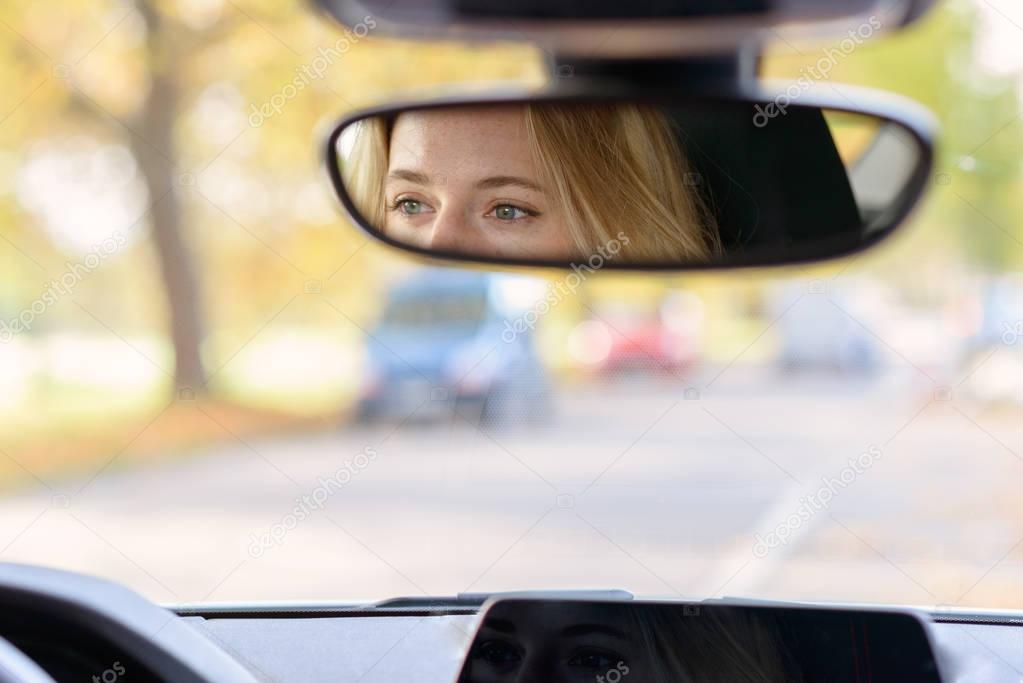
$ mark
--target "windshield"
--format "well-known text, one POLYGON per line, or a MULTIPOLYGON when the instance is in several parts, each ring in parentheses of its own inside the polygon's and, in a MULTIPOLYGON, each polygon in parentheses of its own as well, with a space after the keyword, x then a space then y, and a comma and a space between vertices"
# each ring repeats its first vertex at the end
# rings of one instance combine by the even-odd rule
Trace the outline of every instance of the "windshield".
MULTIPOLYGON (((726 596, 1023 609, 1023 383, 1023 313, 1020 86, 1023 16, 1008 3, 949 1, 913 31, 867 44, 872 22, 829 44, 773 45, 764 74, 796 79, 792 97, 848 82, 895 90, 926 103, 943 122, 942 146, 925 204, 898 238, 874 251, 820 266, 721 274, 615 276, 597 271, 532 271, 498 289, 483 271, 431 267, 372 243, 337 213, 311 133, 321 120, 435 83, 542 83, 545 54, 519 45, 471 48, 376 38, 374 19, 346 30, 329 25, 303 3, 113 3, 85 0, 67 6, 16 0, 0 7, 0 67, 7 85, 0 116, 0 559, 68 568, 117 580, 160 602, 362 599, 523 589, 622 588, 643 596, 726 596)), ((853 160, 864 154, 863 144, 836 131, 838 146, 853 160)))

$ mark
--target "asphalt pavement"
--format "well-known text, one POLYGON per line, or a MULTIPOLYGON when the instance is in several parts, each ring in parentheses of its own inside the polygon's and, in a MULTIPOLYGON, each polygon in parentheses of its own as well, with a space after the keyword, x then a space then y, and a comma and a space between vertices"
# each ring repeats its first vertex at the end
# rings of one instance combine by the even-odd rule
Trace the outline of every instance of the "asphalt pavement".
POLYGON ((622 588, 650 596, 731 596, 1023 608, 1023 423, 1017 414, 966 402, 948 390, 909 375, 859 380, 825 374, 796 376, 731 368, 680 380, 638 376, 559 387, 547 425, 483 429, 458 415, 362 428, 351 425, 305 436, 242 442, 130 469, 110 468, 98 476, 61 484, 59 491, 28 489, 0 501, 0 559, 70 568, 120 581, 157 601, 174 603, 255 600, 368 600, 394 596, 522 589, 622 588))

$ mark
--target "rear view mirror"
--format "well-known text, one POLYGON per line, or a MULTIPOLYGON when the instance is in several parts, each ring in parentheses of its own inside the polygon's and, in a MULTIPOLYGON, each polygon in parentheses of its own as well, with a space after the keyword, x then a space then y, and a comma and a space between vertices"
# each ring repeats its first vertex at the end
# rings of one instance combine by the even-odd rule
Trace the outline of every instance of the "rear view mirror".
POLYGON ((927 117, 908 105, 897 109, 905 115, 849 110, 848 105, 830 107, 773 98, 718 97, 714 98, 602 99, 557 97, 429 104, 378 110, 357 115, 341 123, 329 138, 328 165, 338 194, 354 220, 373 236, 396 247, 439 258, 526 265, 678 269, 770 265, 831 258, 860 250, 890 235, 919 198, 930 169, 931 155, 927 117))
POLYGON ((790 606, 664 603, 523 599, 506 599, 493 603, 483 616, 461 670, 457 683, 508 683, 519 681, 702 683, 817 681, 836 683, 867 681, 875 683, 913 681, 924 683, 942 680, 924 622, 912 613, 888 611, 790 606))

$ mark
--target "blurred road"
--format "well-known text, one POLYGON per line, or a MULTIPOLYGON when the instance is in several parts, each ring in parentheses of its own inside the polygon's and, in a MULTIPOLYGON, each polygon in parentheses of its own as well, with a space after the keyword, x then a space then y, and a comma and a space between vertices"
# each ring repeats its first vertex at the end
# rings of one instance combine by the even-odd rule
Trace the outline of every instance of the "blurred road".
POLYGON ((716 378, 713 371, 692 379, 689 392, 681 382, 637 378, 561 389, 549 427, 481 432, 463 420, 357 428, 296 438, 240 443, 137 470, 108 469, 93 480, 63 483, 56 494, 41 488, 0 501, 0 558, 66 567, 118 579, 159 602, 352 599, 528 588, 618 587, 649 595, 754 595, 759 597, 1023 607, 1023 505, 1018 490, 1023 472, 1023 422, 1013 415, 982 410, 927 382, 903 376, 871 381, 822 376, 789 377, 766 370, 733 369, 716 378), (353 462, 348 474, 337 474, 346 459, 353 462))

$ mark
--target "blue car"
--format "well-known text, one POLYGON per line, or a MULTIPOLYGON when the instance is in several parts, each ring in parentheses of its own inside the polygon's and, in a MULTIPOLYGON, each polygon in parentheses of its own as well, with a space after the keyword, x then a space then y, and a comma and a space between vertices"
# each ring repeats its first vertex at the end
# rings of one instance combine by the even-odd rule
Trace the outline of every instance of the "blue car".
POLYGON ((509 426, 539 422, 550 414, 550 382, 534 345, 535 316, 514 301, 535 282, 496 274, 427 268, 394 286, 388 295, 381 318, 367 334, 367 365, 356 417, 363 422, 390 421, 462 420, 485 426, 509 426))

